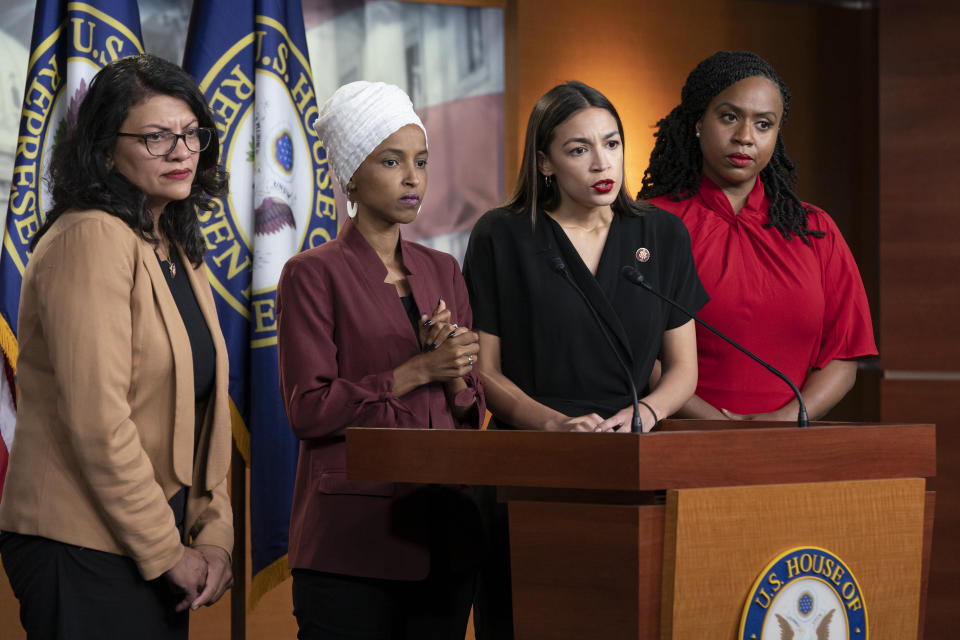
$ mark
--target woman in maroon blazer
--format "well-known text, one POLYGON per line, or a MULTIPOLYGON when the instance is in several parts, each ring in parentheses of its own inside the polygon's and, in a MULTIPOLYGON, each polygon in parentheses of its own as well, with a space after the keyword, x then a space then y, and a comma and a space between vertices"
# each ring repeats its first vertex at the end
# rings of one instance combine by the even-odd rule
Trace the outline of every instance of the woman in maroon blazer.
POLYGON ((286 264, 278 285, 278 338, 281 385, 289 422, 301 442, 290 529, 289 562, 293 570, 293 604, 302 638, 463 638, 473 593, 480 529, 476 506, 461 488, 348 481, 345 474, 345 431, 348 427, 479 428, 486 408, 474 366, 478 346, 465 284, 453 257, 401 239, 400 226, 416 218, 427 184, 427 135, 408 98, 399 88, 380 83, 356 82, 341 87, 325 105, 315 125, 349 202, 350 217, 336 239, 294 257, 286 264))

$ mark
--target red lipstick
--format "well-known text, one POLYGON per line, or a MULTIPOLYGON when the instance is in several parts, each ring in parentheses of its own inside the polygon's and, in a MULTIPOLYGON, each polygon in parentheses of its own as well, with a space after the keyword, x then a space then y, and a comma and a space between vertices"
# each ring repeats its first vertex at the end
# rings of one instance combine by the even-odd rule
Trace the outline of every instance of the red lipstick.
POLYGON ((614 181, 611 179, 604 179, 606 180, 601 180, 593 184, 592 187, 595 191, 601 194, 605 194, 610 192, 614 185, 614 181))
POLYGON ((732 164, 738 167, 744 167, 751 163, 752 159, 749 155, 736 153, 734 154, 730 154, 726 157, 732 164))
POLYGON ((189 169, 182 169, 173 171, 163 174, 163 177, 174 180, 181 180, 189 178, 192 173, 189 169))

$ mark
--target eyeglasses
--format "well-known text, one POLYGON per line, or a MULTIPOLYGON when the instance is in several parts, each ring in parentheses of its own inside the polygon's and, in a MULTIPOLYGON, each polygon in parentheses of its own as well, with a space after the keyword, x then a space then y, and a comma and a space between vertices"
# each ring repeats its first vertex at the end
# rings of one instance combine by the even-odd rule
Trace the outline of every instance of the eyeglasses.
POLYGON ((173 152, 179 139, 183 139, 185 145, 188 150, 195 153, 205 150, 211 141, 213 131, 209 128, 192 128, 183 133, 179 134, 168 131, 153 132, 145 134, 117 133, 117 136, 132 137, 142 139, 150 155, 160 157, 168 155, 173 152))

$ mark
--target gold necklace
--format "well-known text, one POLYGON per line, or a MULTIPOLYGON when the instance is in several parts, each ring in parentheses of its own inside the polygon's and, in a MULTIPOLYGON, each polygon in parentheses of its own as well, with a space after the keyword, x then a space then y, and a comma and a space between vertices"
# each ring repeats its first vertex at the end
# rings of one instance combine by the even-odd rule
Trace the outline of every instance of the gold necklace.
POLYGON ((174 278, 176 275, 176 265, 174 261, 173 255, 173 251, 169 251, 169 246, 168 248, 168 258, 165 260, 161 257, 159 251, 155 248, 155 253, 161 263, 167 262, 168 266, 168 270, 171 278, 174 278))

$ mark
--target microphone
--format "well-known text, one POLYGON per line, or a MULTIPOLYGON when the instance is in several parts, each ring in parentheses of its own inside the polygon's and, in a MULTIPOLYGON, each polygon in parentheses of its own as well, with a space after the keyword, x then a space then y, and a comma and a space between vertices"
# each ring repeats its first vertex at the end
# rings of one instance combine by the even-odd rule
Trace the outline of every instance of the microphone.
POLYGON ((635 384, 629 368, 625 362, 597 311, 588 298, 569 273, 563 260, 560 256, 555 254, 550 257, 551 268, 567 280, 583 299, 619 363, 626 375, 629 383, 633 405, 633 415, 631 423, 631 433, 643 433, 642 426, 642 419, 639 412, 639 403, 635 384))
POLYGON ((641 287, 679 310, 687 316, 699 323, 740 351, 748 356, 788 384, 798 400, 798 427, 804 428, 809 426, 808 414, 801 393, 794 383, 784 374, 700 318, 686 309, 678 303, 655 290, 645 279, 642 273, 634 266, 626 265, 621 268, 621 273, 624 278, 633 284, 641 287))

